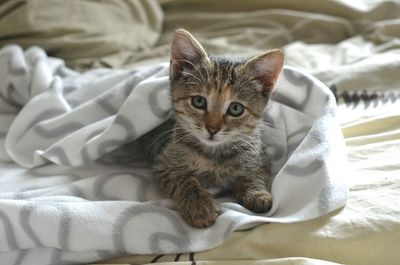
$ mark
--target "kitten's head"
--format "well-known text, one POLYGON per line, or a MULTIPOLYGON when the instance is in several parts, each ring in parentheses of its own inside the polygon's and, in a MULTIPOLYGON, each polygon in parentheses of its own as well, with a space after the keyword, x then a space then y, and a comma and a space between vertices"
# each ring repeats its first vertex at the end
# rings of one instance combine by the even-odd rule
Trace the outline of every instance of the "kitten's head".
POLYGON ((172 102, 177 121, 185 131, 193 136, 206 146, 221 146, 245 137, 251 133, 258 126, 262 120, 263 113, 283 65, 284 55, 282 50, 276 49, 265 52, 246 61, 237 62, 227 59, 215 57, 209 57, 199 42, 187 31, 178 28, 173 35, 171 46, 171 56, 170 73, 172 102))

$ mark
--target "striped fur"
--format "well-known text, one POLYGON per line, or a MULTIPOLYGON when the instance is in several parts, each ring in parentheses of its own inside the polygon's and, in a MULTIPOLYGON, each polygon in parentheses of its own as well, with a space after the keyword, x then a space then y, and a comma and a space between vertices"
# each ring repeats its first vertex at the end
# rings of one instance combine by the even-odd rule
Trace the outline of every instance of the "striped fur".
MULTIPOLYGON (((165 144, 155 144, 163 148, 157 151, 153 166, 153 172, 158 177, 161 189, 171 198, 175 200, 177 209, 185 220, 191 225, 197 227, 207 227, 216 220, 219 210, 218 204, 205 188, 213 186, 218 186, 230 189, 234 192, 239 203, 255 212, 267 212, 272 204, 272 198, 269 192, 269 162, 260 139, 263 113, 267 104, 275 82, 282 68, 283 54, 280 50, 273 50, 245 61, 234 61, 227 58, 207 56, 200 44, 185 30, 176 30, 171 46, 171 67, 170 71, 171 93, 174 113, 169 125, 170 131, 165 144), (237 102, 244 106, 244 112, 239 118, 229 114, 228 109, 232 102, 237 102), (191 104, 192 97, 197 95, 206 98, 207 105, 205 109, 198 109, 191 104)), ((168 129, 161 127, 164 132, 168 129)))

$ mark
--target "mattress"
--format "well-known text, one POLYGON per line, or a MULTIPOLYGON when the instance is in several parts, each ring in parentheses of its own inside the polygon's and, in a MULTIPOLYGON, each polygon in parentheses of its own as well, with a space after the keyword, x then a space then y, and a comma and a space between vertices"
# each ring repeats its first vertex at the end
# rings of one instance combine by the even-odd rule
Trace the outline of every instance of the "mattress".
MULTIPOLYGON (((347 181, 350 186, 349 199, 345 207, 329 215, 312 220, 293 224, 266 224, 248 231, 235 232, 221 245, 208 251, 192 253, 178 253, 174 255, 136 255, 99 262, 105 264, 278 264, 397 264, 400 259, 400 207, 397 203, 400 199, 400 164, 398 158, 400 154, 400 79, 398 75, 400 68, 400 53, 398 23, 400 4, 396 1, 360 1, 353 3, 342 1, 304 1, 300 3, 293 1, 268 2, 248 1, 229 4, 205 2, 185 5, 180 1, 163 1, 163 6, 166 11, 163 33, 159 42, 160 47, 167 45, 168 33, 176 25, 184 26, 205 42, 207 47, 217 53, 243 56, 266 47, 284 46, 286 56, 286 63, 311 73, 329 86, 336 96, 338 107, 338 118, 346 141, 347 157, 352 171, 347 181)), ((143 63, 137 60, 135 64, 143 63)))
POLYGON ((344 208, 323 217, 308 221, 292 224, 266 224, 248 231, 235 232, 221 245, 215 248, 204 252, 169 255, 133 256, 123 257, 102 262, 99 264, 149 264, 156 261, 162 264, 294 264, 397 264, 400 258, 398 249, 400 241, 400 211, 398 202, 400 198, 400 166, 398 160, 400 152, 400 143, 398 139, 399 127, 399 119, 398 102, 379 103, 374 109, 364 107, 372 102, 367 102, 355 96, 359 100, 347 101, 339 98, 339 108, 342 112, 338 117, 343 121, 342 126, 347 145, 348 157, 351 167, 352 173, 348 181, 350 188, 350 194, 347 204, 344 208), (371 112, 367 117, 357 117, 356 113, 362 110, 371 112), (349 121, 349 116, 356 117, 354 121, 349 121))

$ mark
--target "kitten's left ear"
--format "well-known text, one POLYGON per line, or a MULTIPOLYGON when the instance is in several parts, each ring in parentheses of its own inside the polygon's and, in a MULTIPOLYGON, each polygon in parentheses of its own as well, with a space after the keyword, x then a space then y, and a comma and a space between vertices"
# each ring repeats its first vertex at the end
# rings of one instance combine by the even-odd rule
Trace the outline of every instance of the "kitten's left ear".
POLYGON ((182 29, 177 29, 172 36, 171 47, 170 62, 171 60, 171 71, 173 76, 182 71, 186 70, 190 72, 194 72, 197 66, 202 66, 210 64, 210 61, 204 49, 200 43, 187 31, 182 29))
POLYGON ((251 79, 258 81, 262 86, 262 91, 264 95, 270 95, 278 78, 283 66, 284 58, 284 52, 280 49, 273 49, 252 58, 246 62, 244 67, 245 71, 249 74, 251 79))

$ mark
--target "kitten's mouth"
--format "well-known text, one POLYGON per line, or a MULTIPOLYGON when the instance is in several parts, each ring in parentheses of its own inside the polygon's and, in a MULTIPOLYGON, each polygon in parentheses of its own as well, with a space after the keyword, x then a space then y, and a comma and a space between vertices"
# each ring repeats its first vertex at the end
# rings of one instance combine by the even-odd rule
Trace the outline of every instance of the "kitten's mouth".
POLYGON ((199 138, 199 140, 204 144, 210 146, 215 146, 220 144, 221 142, 222 144, 221 140, 215 138, 217 137, 213 136, 208 136, 204 137, 205 136, 199 138))
POLYGON ((216 135, 212 135, 203 133, 196 133, 195 136, 199 142, 206 146, 210 146, 213 147, 221 145, 221 144, 225 142, 223 140, 220 136, 216 135))

